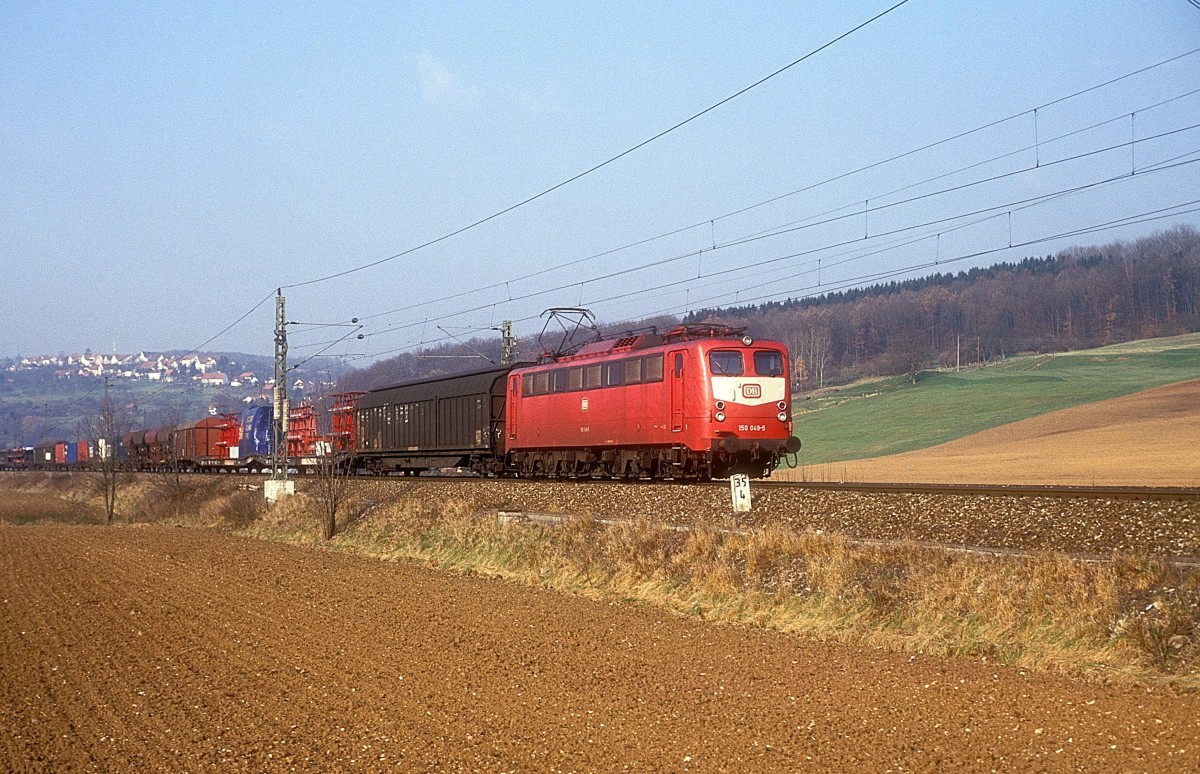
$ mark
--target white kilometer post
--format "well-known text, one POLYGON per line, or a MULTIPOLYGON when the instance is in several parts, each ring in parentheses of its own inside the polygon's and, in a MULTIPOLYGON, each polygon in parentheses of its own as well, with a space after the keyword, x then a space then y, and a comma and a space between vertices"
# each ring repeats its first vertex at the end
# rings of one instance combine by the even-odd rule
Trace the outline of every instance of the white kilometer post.
POLYGON ((750 477, 745 474, 735 474, 730 477, 731 493, 734 513, 750 512, 751 506, 750 477))

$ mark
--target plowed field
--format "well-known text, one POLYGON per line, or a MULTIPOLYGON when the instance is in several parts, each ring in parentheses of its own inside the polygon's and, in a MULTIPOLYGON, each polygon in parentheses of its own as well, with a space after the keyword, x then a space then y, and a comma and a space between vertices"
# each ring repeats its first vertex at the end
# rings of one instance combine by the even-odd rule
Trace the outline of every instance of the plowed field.
POLYGON ((812 644, 771 632, 716 627, 628 605, 609 605, 488 580, 176 527, 0 527, 0 771, 376 770, 801 770, 1137 770, 1200 770, 1200 697, 1027 674, 977 661, 939 659, 812 644))

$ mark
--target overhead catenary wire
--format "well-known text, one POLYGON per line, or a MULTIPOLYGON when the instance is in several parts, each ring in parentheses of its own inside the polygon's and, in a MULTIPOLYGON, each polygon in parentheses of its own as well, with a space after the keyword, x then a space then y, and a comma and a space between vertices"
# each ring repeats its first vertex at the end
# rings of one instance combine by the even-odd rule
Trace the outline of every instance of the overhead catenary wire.
MULTIPOLYGON (((987 256, 1012 250, 1025 248, 1054 241, 1082 236, 1137 224, 1153 222, 1186 214, 1200 212, 1200 199, 1198 199, 1102 223, 1078 228, 1010 245, 1006 244, 1001 246, 934 261, 929 261, 842 280, 833 288, 820 288, 816 285, 750 298, 740 299, 740 303, 747 304, 799 293, 808 294, 819 289, 823 293, 857 286, 865 282, 874 282, 939 266, 987 256)), ((710 302, 719 297, 704 300, 710 302)), ((667 314, 666 310, 656 314, 667 314)), ((677 312, 681 307, 673 307, 677 312)))
MULTIPOLYGON (((944 234, 963 228, 979 224, 1003 215, 1010 210, 1022 209, 1046 201, 1128 179, 1129 174, 1120 176, 1018 202, 1007 203, 986 209, 954 216, 913 226, 906 226, 878 236, 890 236, 935 225, 940 225, 966 217, 978 216, 988 212, 994 213, 962 225, 943 229, 937 233, 944 234)), ((824 246, 761 261, 757 261, 751 266, 742 266, 725 269, 707 275, 707 279, 719 276, 738 273, 753 268, 757 270, 766 265, 824 252, 832 246, 824 246)), ((594 304, 608 303, 617 300, 622 300, 649 292, 655 292, 684 285, 691 285, 692 280, 686 279, 667 283, 651 289, 637 289, 590 302, 594 304)), ((936 234, 927 234, 903 244, 886 248, 888 252, 898 246, 902 246, 934 237, 936 234)), ((843 241, 831 247, 840 247, 862 243, 862 238, 843 241)), ((869 252, 862 256, 830 264, 825 264, 826 267, 840 265, 877 252, 869 252)), ((786 294, 786 290, 771 294, 775 296, 786 294)), ((1198 159, 1183 164, 1197 163, 1198 159)), ((1175 168, 1172 166, 1161 169, 1175 168)), ((747 298, 741 301, 748 302, 747 298)), ((698 302, 693 299, 693 304, 698 302)))
MULTIPOLYGON (((776 202, 850 177, 952 142, 1068 101, 1196 54, 1200 52, 1199 47, 1062 96, 1041 104, 951 135, 944 138, 888 157, 722 214, 596 253, 495 283, 396 308, 388 311, 362 316, 362 320, 373 319, 457 299, 558 271, 686 232, 707 225, 713 230, 715 221, 730 218, 776 202)), ((1175 98, 1139 109, 1144 112, 1165 103, 1191 95, 1194 91, 1175 98)))
MULTIPOLYGON (((886 199, 897 194, 1011 157, 1033 150, 1034 145, 1028 145, 1000 154, 881 193, 868 197, 875 200, 886 199)), ((767 228, 745 236, 750 237, 768 234, 777 229, 784 229, 795 225, 807 223, 853 207, 857 207, 858 202, 827 209, 827 210, 795 221, 767 228)), ((1128 118, 1127 112, 1120 115, 1073 130, 1042 141, 1041 145, 1049 145, 1128 118)), ((1200 93, 1200 88, 1192 90, 1141 108, 1138 112, 1146 112, 1200 93)), ((988 178, 976 182, 991 182, 1009 175, 1044 167, 1035 160, 1035 165, 988 178)), ((1098 154, 1113 148, 1095 150, 1098 154)), ((1147 140, 1160 138, 1167 135, 1159 135, 1147 140)), ((1126 145, 1135 146, 1132 141, 1126 145)))
MULTIPOLYGON (((991 210, 992 214, 958 225, 938 229, 934 232, 913 238, 906 238, 881 249, 874 249, 849 259, 825 263, 826 267, 840 266, 855 260, 885 252, 932 238, 936 240, 938 253, 940 256, 940 238, 945 235, 983 223, 1006 214, 1009 220, 1008 243, 1012 247, 1011 214, 1082 192, 1078 189, 1068 189, 1026 202, 1000 206, 991 210)), ((1145 172, 1164 171, 1188 164, 1194 163, 1200 160, 1183 161, 1186 157, 1200 155, 1200 149, 1148 166, 1145 172)), ((1093 184, 1089 184, 1084 190, 1089 190, 1126 181, 1129 176, 1123 175, 1093 184)), ((789 279, 819 271, 819 263, 817 268, 813 268, 774 280, 789 279)), ((826 257, 839 257, 846 254, 853 254, 859 250, 850 250, 843 254, 826 257)), ((738 267, 737 271, 743 271, 748 267, 738 267)), ((751 288, 743 288, 738 292, 743 292, 751 288)), ((807 265, 813 267, 813 262, 809 261, 807 265)))
MULTIPOLYGON (((1139 169, 1134 175, 1127 173, 1032 197, 1007 202, 973 211, 939 218, 873 235, 872 240, 893 236, 932 226, 942 226, 940 233, 948 233, 958 228, 974 225, 992 219, 1009 211, 1014 211, 1103 186, 1124 182, 1134 178, 1198 163, 1200 159, 1181 161, 1171 160, 1139 169), (987 214, 992 214, 960 226, 947 226, 955 221, 987 214)), ((861 245, 864 240, 860 237, 846 240, 780 256, 765 260, 756 260, 750 265, 715 270, 705 275, 706 279, 754 269, 761 270, 763 266, 857 244, 861 245)), ((625 292, 608 297, 590 300, 587 304, 596 305, 693 283, 695 279, 690 277, 625 292)), ((409 345, 373 353, 370 357, 379 357, 403 351, 433 342, 422 341, 414 345, 409 345)), ((574 283, 528 294, 513 300, 522 300, 553 292, 559 292, 578 283, 574 283)), ((418 324, 414 323, 367 334, 371 336, 397 331, 418 324)), ((1054 236, 1028 243, 1015 243, 1011 249, 1052 240, 1062 236, 1054 236)), ((960 257, 944 259, 920 266, 945 264, 964 260, 960 257)), ((434 321, 460 316, 463 312, 457 311, 428 319, 434 321)), ((1006 243, 1005 247, 965 256, 978 257, 1009 248, 1006 243)), ((929 234, 903 242, 909 244, 931 238, 936 234, 929 234)), ((514 319, 514 322, 527 322, 537 319, 537 315, 514 319)), ((773 291, 769 297, 777 297, 791 291, 773 291)), ((696 253, 692 252, 668 260, 680 260, 696 253)), ((1199 154, 1200 151, 1193 151, 1178 158, 1199 154)), ((689 299, 689 305, 694 306, 698 301, 689 299)), ((742 302, 749 303, 751 299, 741 299, 742 302)), ((822 290, 830 290, 828 283, 822 290)))
MULTIPOLYGON (((664 258, 581 280, 577 279, 553 287, 514 296, 509 301, 526 300, 550 293, 560 292, 578 285, 596 283, 667 265, 697 256, 700 250, 690 250, 664 258)), ((861 216, 862 211, 829 217, 822 220, 770 231, 728 241, 717 245, 717 250, 743 245, 861 216)), ((1033 171, 1033 166, 1020 169, 877 206, 870 211, 886 209, 927 199, 947 193, 1033 171)), ((1002 208, 1017 206, 1059 195, 1061 191, 1003 203, 972 212, 934 220, 900 230, 923 227, 1002 208)), ((1124 148, 1130 143, 1126 141, 1061 159, 1043 163, 1036 169, 1043 170, 1053 166, 1124 148)), ((1138 173, 1125 172, 1120 175, 1067 189, 1068 192, 1090 188, 1124 178, 1136 177, 1138 173)), ((369 338, 409 328, 421 323, 413 322, 402 324, 363 334, 369 338)), ((1147 142, 1182 132, 1200 128, 1200 123, 1141 139, 1137 142, 1147 142)), ((423 322, 447 320, 469 311, 460 309, 424 319, 423 322)), ((843 246, 857 240, 848 240, 816 249, 826 249, 843 246)))
MULTIPOLYGON (((687 286, 688 292, 688 302, 683 306, 647 313, 650 317, 665 314, 690 311, 693 306, 710 304, 716 299, 734 295, 740 304, 783 296, 796 291, 781 291, 773 290, 770 295, 742 298, 740 294, 750 288, 744 288, 717 296, 701 299, 692 299, 690 290, 695 287, 691 279, 673 281, 588 301, 587 305, 593 307, 646 294, 659 292, 675 287, 687 286)), ((871 250, 848 259, 827 264, 827 266, 838 266, 862 258, 889 252, 895 249, 937 237, 938 233, 946 233, 955 229, 944 229, 943 231, 906 239, 879 249, 871 250)), ((830 292, 843 287, 853 286, 856 282, 869 281, 877 277, 892 277, 897 271, 889 269, 877 274, 860 275, 846 282, 818 284, 807 289, 830 292)), ((416 343, 374 353, 369 357, 380 357, 408 350, 436 342, 423 340, 416 343)), ((771 259, 767 263, 773 263, 822 252, 832 247, 827 245, 813 250, 790 254, 771 259)), ((898 270, 902 274, 920 268, 957 262, 964 258, 954 258, 938 259, 931 263, 924 263, 898 270)), ((706 276, 708 280, 721 275, 744 272, 761 266, 763 261, 753 266, 742 266, 722 270, 706 276)), ((1018 248, 1028 243, 1011 244, 1006 243, 1004 247, 978 253, 967 254, 966 258, 979 257, 1006 249, 1018 248)), ((974 226, 1005 213, 1001 212, 964 224, 963 227, 974 226)), ((537 319, 536 314, 515 319, 514 322, 530 322, 537 319)), ((840 244, 842 245, 861 244, 860 238, 840 244)), ((811 273, 816 270, 812 269, 798 273, 801 275, 811 273)), ((761 287, 762 282, 756 282, 753 288, 761 287)), ((1051 237, 1041 240, 1042 242, 1061 237, 1051 237)), ((955 216, 947 220, 957 219, 962 216, 955 216)))
MULTIPOLYGON (((808 287, 764 295, 753 298, 740 299, 740 303, 746 304, 793 294, 816 291, 827 293, 871 282, 895 277, 929 268, 963 261, 1068 238, 1097 233, 1134 224, 1152 222, 1185 214, 1200 212, 1199 199, 1165 208, 1173 212, 1154 211, 1030 240, 1011 246, 1007 245, 945 258, 848 278, 832 285, 808 287)), ((648 317, 686 312, 696 303, 710 303, 719 297, 693 302, 690 298, 686 304, 663 309, 650 313, 648 317)), ((408 346, 375 354, 380 356, 406 351, 408 346)), ((538 318, 531 316, 513 322, 526 322, 538 318)))

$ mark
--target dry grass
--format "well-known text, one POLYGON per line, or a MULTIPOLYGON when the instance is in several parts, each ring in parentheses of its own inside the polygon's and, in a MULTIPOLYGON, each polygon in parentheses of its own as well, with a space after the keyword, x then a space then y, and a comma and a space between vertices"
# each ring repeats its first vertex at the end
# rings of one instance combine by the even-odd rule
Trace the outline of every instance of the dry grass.
MULTIPOLYGON (((260 518, 265 510, 260 492, 241 490, 238 481, 216 481, 187 478, 178 486, 162 477, 143 475, 127 475, 121 482, 118 491, 116 521, 123 524, 164 523, 201 528, 244 529, 260 518)), ((66 523, 104 523, 103 488, 98 474, 28 473, 0 478, 0 519, 11 524, 66 523)))
POLYGON ((714 523, 685 531, 636 519, 606 526, 589 517, 567 519, 560 528, 505 522, 490 514, 472 512, 466 503, 446 503, 444 508, 402 499, 382 505, 334 542, 342 548, 389 559, 417 559, 454 572, 487 574, 593 596, 649 602, 712 621, 767 626, 824 640, 855 643, 930 654, 979 656, 1009 664, 1063 673, 1134 677, 1196 688, 1200 637, 1200 573, 1166 566, 1158 561, 1119 556, 1109 563, 1083 562, 1053 554, 1031 557, 954 554, 912 544, 865 546, 838 536, 774 528, 745 531, 714 523))
MULTIPOLYGON (((207 528, 233 529, 262 538, 320 546, 388 560, 416 560, 453 572, 496 576, 599 598, 634 600, 717 622, 766 626, 818 639, 941 655, 968 655, 1039 670, 1165 682, 1192 689, 1200 687, 1200 573, 1137 557, 1115 556, 1108 562, 1080 562, 1055 554, 1026 557, 955 554, 913 544, 862 545, 841 536, 779 527, 745 530, 714 522, 686 530, 638 519, 605 525, 590 517, 568 518, 558 527, 508 521, 466 499, 430 503, 402 491, 379 501, 351 503, 352 518, 331 542, 322 540, 317 505, 302 494, 267 509, 260 494, 213 484, 183 493, 140 479, 124 490, 125 513, 135 520, 153 520, 207 528)), ((8 524, 48 521, 104 521, 92 501, 97 497, 81 479, 28 478, 19 486, 3 485, 0 514, 8 524)))

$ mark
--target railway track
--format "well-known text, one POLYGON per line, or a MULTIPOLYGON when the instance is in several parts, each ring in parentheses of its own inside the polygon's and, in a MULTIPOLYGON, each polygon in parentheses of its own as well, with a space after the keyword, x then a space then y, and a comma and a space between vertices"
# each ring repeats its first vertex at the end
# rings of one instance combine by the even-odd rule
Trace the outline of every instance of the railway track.
MULTIPOLYGON (((351 496, 360 503, 412 502, 421 509, 452 502, 469 512, 504 511, 586 515, 596 519, 638 520, 681 527, 703 524, 752 529, 785 529, 843 535, 857 541, 908 542, 983 552, 1052 552, 1087 558, 1117 554, 1187 561, 1200 557, 1200 497, 1194 489, 1067 487, 956 486, 758 481, 752 485, 753 509, 747 513, 734 514, 726 482, 693 485, 585 480, 576 481, 491 479, 472 477, 374 477, 358 477, 351 481, 351 496)), ((195 483, 258 488, 266 477, 259 475, 196 475, 188 477, 195 483)), ((297 477, 299 491, 304 491, 315 476, 297 477)))
MULTIPOLYGON (((752 489, 785 489, 836 492, 975 496, 988 497, 1033 497, 1126 500, 1200 501, 1200 487, 1076 486, 1036 485, 840 482, 801 482, 761 479, 752 481, 752 489)), ((611 478, 486 478, 473 475, 449 474, 413 477, 397 475, 391 476, 355 476, 352 480, 365 481, 393 480, 402 481, 475 482, 492 482, 508 485, 564 485, 641 486, 662 485, 688 487, 729 487, 727 480, 701 482, 677 480, 673 481, 630 480, 611 478)), ((137 476, 180 476, 210 478, 217 476, 239 477, 251 482, 265 480, 265 473, 213 471, 190 471, 186 472, 138 472, 137 476)), ((94 471, 63 470, 44 473, 88 474, 94 471)), ((311 480, 315 476, 293 473, 291 477, 298 481, 311 480)), ((0 468, 1 473, 28 473, 23 470, 0 468)))
POLYGON ((1191 490, 1137 488, 967 487, 759 482, 752 484, 753 509, 747 513, 733 514, 728 485, 722 481, 690 486, 647 483, 625 484, 609 481, 502 481, 483 479, 441 479, 420 477, 355 482, 362 497, 379 502, 398 497, 424 502, 456 500, 472 511, 587 515, 598 520, 643 520, 651 523, 684 527, 700 524, 737 528, 779 528, 844 535, 855 540, 920 543, 976 551, 1056 552, 1084 558, 1123 555, 1190 560, 1200 557, 1200 498, 1191 490))

